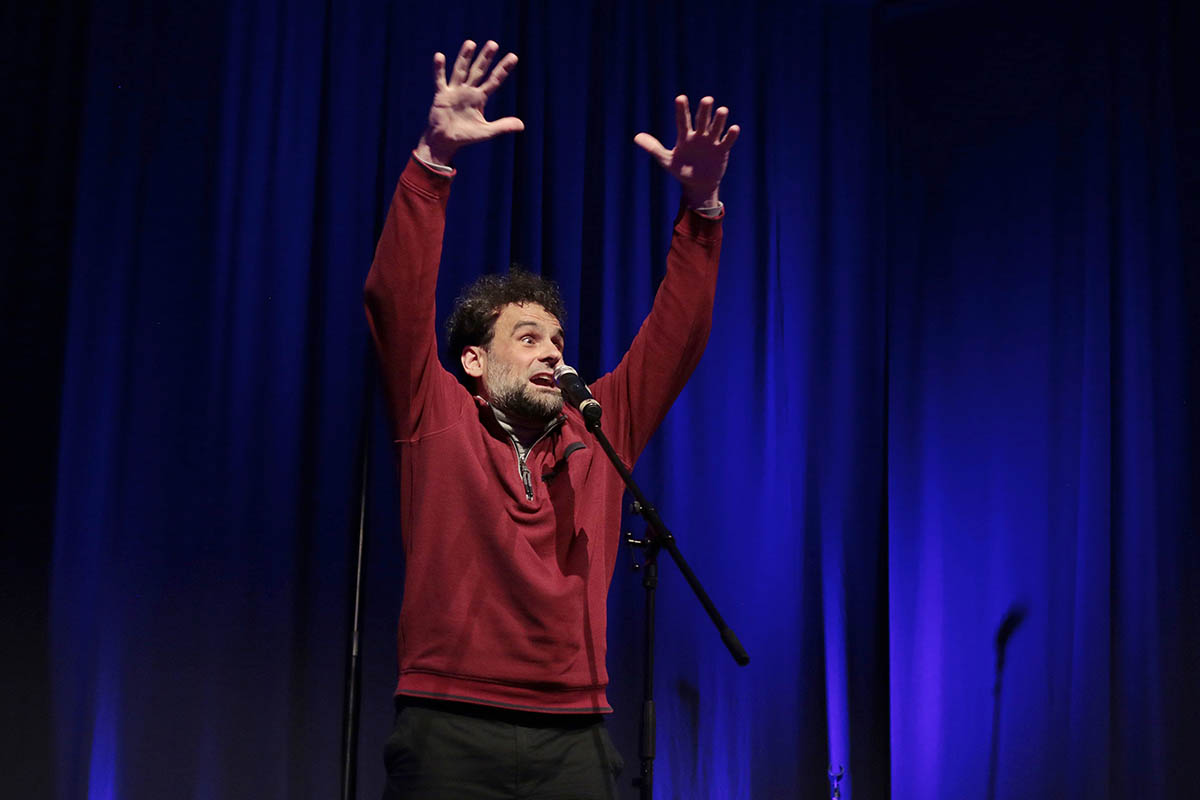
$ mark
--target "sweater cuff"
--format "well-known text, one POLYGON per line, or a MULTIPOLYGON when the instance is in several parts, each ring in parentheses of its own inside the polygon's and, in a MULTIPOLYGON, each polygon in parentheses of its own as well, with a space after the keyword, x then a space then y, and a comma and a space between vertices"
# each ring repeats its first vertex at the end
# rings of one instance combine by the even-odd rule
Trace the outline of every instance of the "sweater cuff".
POLYGON ((720 242, 722 234, 722 220, 724 216, 724 206, 722 205, 717 216, 710 217, 681 205, 680 211, 675 221, 675 231, 681 235, 706 243, 720 242))
POLYGON ((399 180, 420 193, 437 198, 448 194, 452 180, 456 172, 452 167, 448 173, 433 169, 417 157, 412 154, 399 180))
POLYGON ((456 174, 456 170, 453 166, 436 164, 426 160, 417 155, 415 149, 412 154, 413 158, 432 171, 437 174, 452 176, 456 174))

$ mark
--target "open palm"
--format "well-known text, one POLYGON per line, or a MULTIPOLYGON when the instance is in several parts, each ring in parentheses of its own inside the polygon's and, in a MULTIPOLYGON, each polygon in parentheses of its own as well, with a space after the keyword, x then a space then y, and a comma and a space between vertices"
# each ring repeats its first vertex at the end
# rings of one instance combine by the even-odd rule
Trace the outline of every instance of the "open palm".
POLYGON ((735 124, 724 130, 729 111, 724 105, 713 111, 713 97, 704 97, 699 101, 694 125, 690 112, 688 98, 682 94, 675 99, 677 139, 674 148, 668 150, 658 139, 648 133, 638 133, 634 142, 649 153, 682 184, 686 201, 691 208, 716 204, 719 185, 727 168, 730 151, 741 130, 735 124))
POLYGON ((472 62, 476 44, 469 40, 463 43, 448 78, 445 70, 446 60, 442 52, 434 55, 434 73, 435 93, 428 120, 428 127, 417 150, 428 147, 427 157, 436 163, 447 164, 457 150, 465 145, 490 139, 500 135, 523 130, 524 124, 514 116, 490 121, 483 115, 488 98, 503 82, 517 62, 517 55, 507 54, 488 74, 488 69, 498 49, 496 42, 488 40, 472 62))

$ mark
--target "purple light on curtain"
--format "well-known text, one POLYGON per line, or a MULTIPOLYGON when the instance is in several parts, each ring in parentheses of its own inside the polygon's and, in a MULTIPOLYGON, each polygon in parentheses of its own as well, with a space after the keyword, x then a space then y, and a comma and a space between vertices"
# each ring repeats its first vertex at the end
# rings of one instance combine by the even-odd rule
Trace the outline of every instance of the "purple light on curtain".
MULTIPOLYGON (((97 665, 96 705, 91 718, 90 745, 87 773, 87 800, 118 800, 121 796, 118 779, 122 754, 120 744, 120 710, 122 693, 119 683, 118 671, 119 659, 110 662, 106 659, 97 665)), ((100 652, 110 649, 102 646, 100 652)), ((110 657, 116 655, 109 652, 110 657)))
MULTIPOLYGON (((850 727, 846 651, 849 645, 846 635, 846 615, 844 606, 845 578, 845 567, 840 537, 828 536, 822 549, 822 589, 824 633, 826 701, 829 748, 829 768, 834 775, 843 770, 841 783, 842 797, 849 800, 853 797, 851 776, 845 772, 850 766, 850 727)), ((840 520, 828 520, 826 531, 840 531, 840 520)))

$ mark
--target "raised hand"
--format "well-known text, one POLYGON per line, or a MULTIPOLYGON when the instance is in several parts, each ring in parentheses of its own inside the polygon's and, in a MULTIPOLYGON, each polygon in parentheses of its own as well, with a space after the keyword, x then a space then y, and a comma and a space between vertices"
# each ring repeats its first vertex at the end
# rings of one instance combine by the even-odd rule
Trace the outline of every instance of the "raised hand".
POLYGON ((723 105, 713 112, 713 97, 704 97, 699 101, 694 125, 691 117, 688 98, 683 94, 675 99, 677 138, 675 146, 669 150, 655 137, 645 132, 636 134, 634 142, 649 153, 682 184, 685 203, 692 208, 713 207, 719 202, 719 186, 727 167, 730 151, 740 132, 740 128, 735 124, 724 130, 729 111, 723 105))
POLYGON ((523 122, 514 116, 488 122, 483 113, 488 98, 502 83, 517 63, 517 55, 510 53, 503 57, 488 75, 488 69, 499 48, 498 43, 488 40, 472 62, 477 45, 468 39, 461 47, 448 80, 445 72, 446 58, 441 52, 435 53, 433 63, 435 93, 426 129, 416 149, 416 156, 436 164, 448 165, 457 150, 465 145, 524 130, 523 122))

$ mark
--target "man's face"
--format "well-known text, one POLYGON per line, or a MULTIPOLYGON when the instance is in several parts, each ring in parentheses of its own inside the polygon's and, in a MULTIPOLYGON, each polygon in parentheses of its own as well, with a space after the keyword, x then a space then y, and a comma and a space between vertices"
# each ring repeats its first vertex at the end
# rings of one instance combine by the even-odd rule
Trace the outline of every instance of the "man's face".
POLYGON ((466 347, 461 355, 463 366, 467 374, 478 379, 481 393, 489 403, 508 415, 532 422, 548 422, 560 413, 563 401, 560 391, 554 383, 553 372, 562 359, 564 339, 560 322, 538 303, 510 304, 503 307, 495 323, 492 341, 486 346, 466 347))

